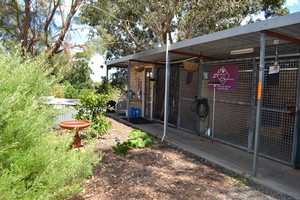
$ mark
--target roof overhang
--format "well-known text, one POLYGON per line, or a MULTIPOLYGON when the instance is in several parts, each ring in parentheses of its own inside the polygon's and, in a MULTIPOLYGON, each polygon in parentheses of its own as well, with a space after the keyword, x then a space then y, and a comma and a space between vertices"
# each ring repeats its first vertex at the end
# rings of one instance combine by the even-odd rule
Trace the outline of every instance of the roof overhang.
MULTIPOLYGON (((278 48, 279 54, 284 55, 293 54, 300 55, 300 12, 295 13, 258 22, 229 29, 213 33, 175 43, 170 45, 171 60, 182 60, 193 57, 203 58, 205 60, 227 60, 229 59, 257 57, 259 56, 260 41, 260 36, 262 32, 266 34, 266 56, 270 56, 275 55, 275 44, 279 38, 278 48), (235 55, 230 55, 230 51, 247 48, 254 48, 253 52, 249 54, 235 55)), ((161 47, 144 51, 117 59, 111 61, 107 61, 106 65, 113 67, 127 67, 129 62, 128 61, 155 64, 163 64, 165 61, 166 55, 166 46, 161 47)))

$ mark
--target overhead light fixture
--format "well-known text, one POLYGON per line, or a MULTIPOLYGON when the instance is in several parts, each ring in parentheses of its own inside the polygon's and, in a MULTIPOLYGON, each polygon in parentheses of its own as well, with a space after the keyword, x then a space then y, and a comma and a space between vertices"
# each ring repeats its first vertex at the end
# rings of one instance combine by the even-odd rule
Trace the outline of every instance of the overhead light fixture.
POLYGON ((278 45, 279 43, 279 39, 276 39, 273 41, 274 45, 278 45))
POLYGON ((247 49, 242 49, 230 51, 230 55, 237 55, 242 54, 253 53, 254 52, 254 48, 245 48, 247 49))

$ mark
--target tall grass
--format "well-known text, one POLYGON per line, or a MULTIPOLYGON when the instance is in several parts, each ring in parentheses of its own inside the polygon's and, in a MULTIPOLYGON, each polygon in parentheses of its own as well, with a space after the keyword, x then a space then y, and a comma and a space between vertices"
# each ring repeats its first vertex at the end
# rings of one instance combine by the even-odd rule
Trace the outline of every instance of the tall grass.
POLYGON ((77 150, 68 150, 73 139, 73 135, 69 134, 58 135, 52 129, 55 116, 55 110, 45 104, 43 96, 49 95, 52 83, 46 69, 50 67, 48 66, 44 55, 37 58, 23 58, 18 51, 11 52, 7 53, 0 48, 0 199, 14 200, 15 199, 63 199, 73 195, 81 191, 80 181, 92 174, 94 164, 98 162, 100 157, 94 154, 92 147, 87 148, 84 152, 77 150))

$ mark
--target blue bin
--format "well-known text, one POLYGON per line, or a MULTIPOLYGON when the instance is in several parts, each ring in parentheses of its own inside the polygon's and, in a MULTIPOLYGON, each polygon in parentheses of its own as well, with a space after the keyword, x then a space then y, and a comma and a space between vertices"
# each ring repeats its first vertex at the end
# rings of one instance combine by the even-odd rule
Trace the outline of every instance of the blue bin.
POLYGON ((135 111, 135 117, 141 117, 142 115, 141 109, 140 108, 136 108, 135 111))
POLYGON ((129 111, 129 117, 135 117, 135 108, 130 108, 129 111))
POLYGON ((139 108, 135 108, 133 107, 129 109, 129 117, 133 118, 136 117, 141 117, 142 115, 141 109, 139 108))

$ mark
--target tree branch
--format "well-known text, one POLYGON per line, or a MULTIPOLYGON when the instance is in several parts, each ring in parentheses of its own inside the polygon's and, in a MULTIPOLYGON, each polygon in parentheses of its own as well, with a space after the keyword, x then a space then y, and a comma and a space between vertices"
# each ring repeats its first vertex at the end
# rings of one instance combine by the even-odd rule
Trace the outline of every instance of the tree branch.
POLYGON ((64 12, 61 6, 62 5, 59 5, 59 9, 61 14, 61 22, 63 27, 65 25, 65 21, 63 15, 64 17, 64 12))
POLYGON ((69 13, 61 30, 59 37, 51 51, 50 56, 51 57, 56 53, 61 46, 67 32, 70 26, 71 20, 72 18, 80 7, 80 6, 83 1, 84 0, 75 0, 74 5, 73 3, 70 9, 69 13))
POLYGON ((30 15, 30 0, 24 0, 25 4, 25 17, 23 31, 23 37, 22 46, 24 49, 27 48, 27 43, 29 30, 27 29, 29 29, 30 15))
POLYGON ((51 10, 51 2, 49 5, 51 14, 50 14, 49 18, 47 17, 44 27, 45 41, 47 48, 50 48, 50 44, 48 42, 48 31, 51 21, 52 21, 56 11, 58 7, 59 5, 60 7, 61 0, 58 0, 57 4, 56 2, 55 4, 55 0, 53 0, 53 6, 54 4, 52 11, 51 10))
POLYGON ((134 36, 133 36, 129 30, 130 25, 129 24, 129 20, 128 20, 124 21, 125 26, 124 24, 125 30, 127 33, 129 37, 134 43, 135 45, 144 49, 145 49, 145 46, 138 43, 134 36))
MULTIPOLYGON (((44 32, 46 35, 46 40, 47 42, 47 34, 49 27, 50 24, 53 19, 54 16, 57 9, 61 2, 61 0, 58 0, 57 4, 56 2, 55 4, 55 0, 53 2, 54 5, 51 13, 49 17, 48 19, 47 17, 44 27, 44 32)), ((48 47, 48 42, 47 43, 46 41, 47 45, 48 47)), ((51 7, 51 2, 50 5, 51 7)))
POLYGON ((14 5, 11 7, 16 10, 17 26, 19 30, 19 32, 22 32, 22 29, 20 25, 20 17, 19 13, 20 13, 19 7, 16 1, 15 0, 13 1, 14 5))

